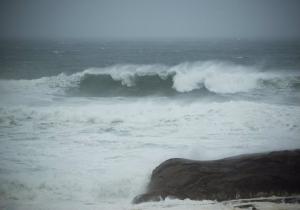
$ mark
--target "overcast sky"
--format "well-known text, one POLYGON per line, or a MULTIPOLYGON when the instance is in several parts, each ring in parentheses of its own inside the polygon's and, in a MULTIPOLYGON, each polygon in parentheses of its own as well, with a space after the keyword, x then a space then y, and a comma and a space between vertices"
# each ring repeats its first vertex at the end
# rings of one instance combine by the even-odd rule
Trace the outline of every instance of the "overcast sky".
POLYGON ((0 0, 0 37, 35 38, 124 38, 237 38, 300 38, 300 0, 0 0))

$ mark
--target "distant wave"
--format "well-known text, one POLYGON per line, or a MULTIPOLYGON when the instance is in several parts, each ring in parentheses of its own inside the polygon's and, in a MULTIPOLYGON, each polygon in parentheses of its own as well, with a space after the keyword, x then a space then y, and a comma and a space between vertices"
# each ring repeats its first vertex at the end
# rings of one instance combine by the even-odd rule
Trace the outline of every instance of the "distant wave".
POLYGON ((47 94, 68 94, 86 96, 138 96, 157 95, 170 96, 170 95, 206 92, 217 94, 232 94, 267 88, 284 89, 282 88, 300 89, 300 75, 282 74, 271 72, 264 72, 253 66, 243 66, 230 63, 214 61, 208 61, 206 62, 188 62, 173 66, 157 65, 138 65, 130 64, 118 65, 102 68, 92 68, 76 73, 69 75, 62 73, 56 76, 48 77, 32 80, 2 80, 0 83, 0 88, 10 91, 22 91, 30 89, 29 91, 47 94))

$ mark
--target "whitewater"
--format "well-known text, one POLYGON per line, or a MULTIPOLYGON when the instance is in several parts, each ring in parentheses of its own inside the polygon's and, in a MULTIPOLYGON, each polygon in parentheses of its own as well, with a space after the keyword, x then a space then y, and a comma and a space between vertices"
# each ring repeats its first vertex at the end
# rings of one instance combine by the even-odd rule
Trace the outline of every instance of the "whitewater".
MULTIPOLYGON (((133 198, 144 191, 153 169, 164 160, 175 157, 202 160, 215 159, 247 153, 300 148, 300 93, 300 73, 297 68, 283 68, 277 65, 266 68, 260 63, 244 63, 221 59, 183 61, 178 63, 158 62, 146 63, 130 62, 124 54, 124 62, 106 65, 94 65, 74 71, 48 72, 41 76, 33 71, 29 70, 30 78, 26 76, 20 78, 7 72, 0 79, 0 209, 180 209, 232 209, 233 205, 210 201, 198 201, 169 199, 159 202, 153 202, 136 205, 131 203, 133 198)), ((68 56, 60 48, 56 50, 45 48, 53 56, 68 56)), ((15 60, 15 71, 18 76, 19 66, 15 60)), ((234 60, 248 59, 246 55, 242 58, 234 56, 234 60)), ((8 71, 6 62, 1 71, 8 71)), ((83 50, 81 57, 87 53, 83 50)), ((35 65, 30 63, 30 69, 35 65)))

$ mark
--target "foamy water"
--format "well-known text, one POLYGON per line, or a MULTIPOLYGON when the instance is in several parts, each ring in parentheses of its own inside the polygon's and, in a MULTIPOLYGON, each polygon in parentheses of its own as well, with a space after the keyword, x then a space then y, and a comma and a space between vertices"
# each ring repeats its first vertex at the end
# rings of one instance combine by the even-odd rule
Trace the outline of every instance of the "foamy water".
POLYGON ((0 86, 3 92, 23 92, 27 91, 29 95, 33 92, 44 94, 56 94, 65 95, 65 91, 74 89, 85 90, 85 94, 99 94, 111 91, 111 89, 116 88, 120 89, 119 92, 113 92, 108 96, 124 96, 126 90, 131 91, 131 95, 128 91, 126 95, 139 96, 137 91, 145 91, 145 95, 158 94, 162 94, 167 90, 172 90, 178 93, 185 93, 204 90, 217 94, 230 94, 248 92, 255 90, 273 89, 277 90, 287 88, 298 90, 300 80, 300 76, 298 72, 294 72, 262 71, 259 67, 238 65, 230 63, 214 61, 201 62, 183 63, 175 66, 155 65, 118 65, 102 68, 91 68, 69 75, 62 73, 56 76, 47 77, 31 80, 0 80, 0 86), (157 92, 148 92, 154 88, 157 92))
POLYGON ((0 209, 171 209, 233 209, 232 205, 210 201, 170 200, 136 205, 130 204, 133 198, 144 191, 153 169, 164 160, 175 157, 203 160, 214 159, 245 153, 300 148, 300 119, 299 92, 300 76, 297 71, 280 71, 276 69, 266 70, 256 65, 244 65, 221 61, 198 61, 180 63, 175 65, 159 64, 120 64, 103 67, 94 67, 71 73, 65 73, 33 79, 0 79, 0 86, 0 209))

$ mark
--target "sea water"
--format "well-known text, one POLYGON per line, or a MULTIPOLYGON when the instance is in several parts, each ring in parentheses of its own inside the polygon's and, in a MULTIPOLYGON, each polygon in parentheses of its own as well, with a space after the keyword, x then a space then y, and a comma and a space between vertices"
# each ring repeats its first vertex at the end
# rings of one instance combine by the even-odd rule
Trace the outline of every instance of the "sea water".
POLYGON ((232 207, 211 201, 168 200, 160 202, 135 205, 131 204, 132 198, 145 191, 153 169, 164 160, 175 157, 203 160, 214 159, 246 153, 300 148, 300 42, 234 41, 65 41, 1 41, 0 48, 0 209, 7 209, 200 209, 228 209, 232 207))

